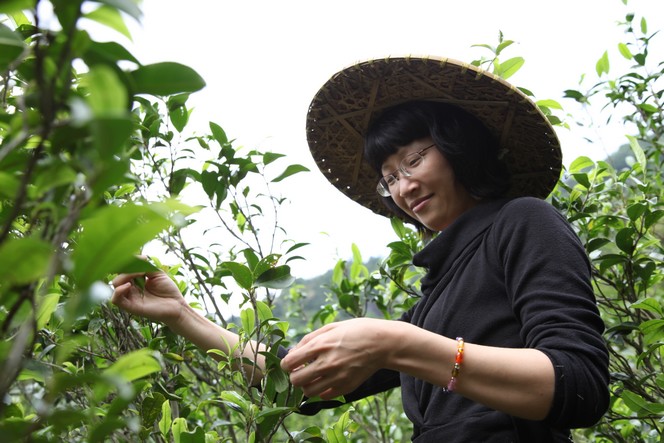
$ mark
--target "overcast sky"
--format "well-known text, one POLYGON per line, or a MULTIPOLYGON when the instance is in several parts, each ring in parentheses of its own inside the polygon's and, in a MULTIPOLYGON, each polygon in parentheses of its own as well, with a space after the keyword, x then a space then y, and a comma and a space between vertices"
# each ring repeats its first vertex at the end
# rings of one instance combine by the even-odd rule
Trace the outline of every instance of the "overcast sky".
MULTIPOLYGON (((191 97, 194 125, 205 131, 210 120, 220 124, 238 145, 287 154, 291 161, 303 164, 313 171, 293 177, 287 194, 292 203, 281 213, 283 224, 293 239, 313 243, 304 253, 310 260, 294 265, 295 276, 310 277, 331 268, 338 257, 349 257, 352 242, 359 246, 365 258, 386 253, 386 244, 394 238, 388 220, 376 215, 346 198, 325 180, 310 157, 305 137, 305 120, 308 103, 319 88, 335 72, 358 61, 392 55, 439 55, 468 62, 490 53, 471 45, 497 43, 499 31, 516 43, 503 57, 523 56, 527 64, 509 81, 532 90, 538 99, 561 99, 563 90, 577 87, 582 74, 588 74, 588 85, 595 81, 594 64, 608 48, 614 70, 622 63, 615 47, 625 36, 615 24, 631 11, 648 18, 650 31, 662 28, 662 0, 632 0, 627 7, 620 0, 560 0, 553 2, 525 0, 451 0, 371 0, 295 1, 143 0, 144 19, 133 31, 135 56, 144 63, 173 60, 192 67, 204 77, 208 87, 191 97)), ((576 130, 559 130, 566 164, 581 154, 600 159, 625 141, 621 133, 589 134, 576 130), (591 146, 583 142, 583 136, 591 136, 596 142, 591 146)), ((655 60, 662 60, 663 36, 658 36, 651 50, 660 52, 655 60)))

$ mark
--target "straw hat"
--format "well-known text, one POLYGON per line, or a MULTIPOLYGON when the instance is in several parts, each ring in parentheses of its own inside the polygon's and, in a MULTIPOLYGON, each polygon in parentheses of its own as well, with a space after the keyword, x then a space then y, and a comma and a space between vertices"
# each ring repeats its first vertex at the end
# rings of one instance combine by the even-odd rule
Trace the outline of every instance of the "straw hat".
POLYGON ((341 70, 327 81, 314 97, 309 108, 306 125, 308 145, 319 168, 329 181, 347 196, 378 214, 388 216, 394 215, 385 207, 376 191, 377 174, 363 158, 364 137, 369 125, 381 111, 397 104, 413 100, 429 100, 446 102, 464 109, 479 118, 499 140, 511 177, 510 196, 533 196, 545 199, 558 181, 562 165, 562 156, 558 139, 548 120, 531 100, 515 87, 494 75, 467 64, 452 59, 432 57, 391 57, 383 59, 362 62, 341 70))

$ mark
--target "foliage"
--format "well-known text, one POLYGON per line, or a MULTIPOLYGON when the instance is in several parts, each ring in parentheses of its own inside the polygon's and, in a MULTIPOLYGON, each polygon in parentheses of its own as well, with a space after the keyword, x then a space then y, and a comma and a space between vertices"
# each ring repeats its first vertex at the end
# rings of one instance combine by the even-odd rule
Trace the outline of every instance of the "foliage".
MULTIPOLYGON (((351 260, 338 262, 325 287, 327 302, 315 312, 298 307, 305 299, 288 266, 307 246, 289 238, 279 219, 280 208, 288 202, 275 191, 294 174, 307 170, 302 165, 283 165, 284 155, 238 147, 218 123, 210 122, 208 132, 199 136, 190 131, 188 97, 205 87, 205 81, 189 67, 171 62, 143 65, 121 43, 96 41, 82 26, 83 17, 127 37, 126 20, 138 20, 141 12, 132 0, 52 0, 53 17, 40 17, 35 0, 14 0, 0 4, 0 178, 0 431, 5 441, 140 441, 163 442, 262 441, 408 441, 410 426, 399 405, 399 391, 381 394, 310 418, 292 413, 303 398, 279 368, 276 351, 312 328, 344 317, 375 316, 394 319, 415 302, 422 270, 411 267, 412 255, 423 246, 418 233, 394 219, 393 228, 398 237, 376 270, 370 270, 356 247, 351 260), (215 361, 160 325, 130 317, 107 304, 110 279, 119 272, 141 272, 156 268, 166 271, 194 307, 246 339, 266 343, 267 376, 258 388, 246 385, 246 374, 231 371, 235 358, 222 355, 215 361), (275 307, 276 300, 306 320, 306 326, 293 330, 275 307), (235 318, 227 310, 228 305, 239 305, 235 318), (136 254, 151 255, 149 261, 137 260, 136 254)), ((568 216, 590 254, 597 297, 607 326, 606 338, 611 350, 612 408, 595 428, 576 431, 577 441, 661 441, 663 432, 664 378, 661 373, 664 336, 662 218, 662 60, 651 61, 650 44, 656 33, 648 33, 646 21, 629 14, 623 24, 631 41, 618 46, 619 54, 634 65, 628 74, 610 80, 609 52, 596 63, 598 82, 585 91, 569 89, 565 96, 588 107, 596 100, 633 129, 627 141, 633 155, 626 168, 582 157, 572 162, 550 201, 568 216)), ((525 63, 519 56, 503 60, 503 52, 513 43, 500 35, 498 46, 478 45, 492 54, 473 63, 507 79, 525 63)), ((554 124, 570 125, 554 112, 562 110, 561 104, 548 99, 537 103, 554 124)))
POLYGON ((80 441, 241 441, 270 439, 283 419, 302 398, 291 388, 274 355, 289 326, 270 314, 275 291, 292 283, 288 262, 303 245, 285 241, 278 220, 278 208, 285 200, 272 195, 270 186, 307 169, 299 165, 280 166, 283 155, 236 148, 218 123, 210 122, 208 135, 185 135, 191 111, 186 105, 190 94, 206 86, 202 78, 189 67, 170 62, 143 65, 120 43, 95 41, 80 25, 83 17, 126 34, 125 18, 138 20, 140 12, 133 1, 52 1, 53 17, 40 17, 33 1, 2 3, 0 10, 5 14, 0 28, 2 99, 0 114, 0 354, 0 430, 5 440, 51 441, 61 439, 80 441), (231 373, 232 357, 216 363, 159 325, 132 319, 108 305, 109 281, 116 273, 148 271, 157 267, 166 271, 197 307, 227 326, 223 307, 233 292, 242 294, 240 323, 236 328, 243 340, 258 339, 269 346, 268 375, 259 389, 248 387, 241 374, 231 373), (136 259, 145 246, 179 262, 176 266, 136 259), (255 225, 255 218, 267 219, 272 215, 272 224, 255 225), (40 23, 57 21, 58 26, 46 29, 40 23), (212 216, 217 220, 214 226, 204 226, 212 216))
POLYGON ((600 100, 612 113, 622 109, 622 123, 634 129, 633 135, 627 135, 627 141, 632 152, 627 167, 618 170, 607 161, 593 161, 584 157, 576 159, 570 166, 566 180, 562 181, 554 197, 554 203, 568 214, 592 259, 595 290, 608 330, 605 335, 611 352, 612 398, 610 410, 594 429, 579 433, 593 441, 612 442, 618 441, 647 442, 661 441, 664 435, 664 382, 662 353, 664 344, 664 223, 664 185, 662 177, 664 161, 664 134, 662 104, 663 60, 651 60, 650 44, 657 33, 649 33, 646 19, 629 14, 622 24, 630 41, 618 45, 619 54, 632 63, 630 72, 615 79, 602 80, 610 68, 608 52, 601 57, 596 66, 596 71, 601 80, 586 91, 568 90, 565 95, 587 105, 593 100, 600 100))

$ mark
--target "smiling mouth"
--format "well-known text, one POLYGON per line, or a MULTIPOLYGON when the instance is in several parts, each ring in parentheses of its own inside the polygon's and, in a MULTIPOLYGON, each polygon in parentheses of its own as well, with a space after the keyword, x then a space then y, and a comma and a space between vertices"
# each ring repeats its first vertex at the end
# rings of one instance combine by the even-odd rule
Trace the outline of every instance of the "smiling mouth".
POLYGON ((418 212, 418 211, 423 203, 427 201, 431 198, 431 194, 426 196, 415 200, 409 205, 410 210, 414 212, 414 213, 418 212))

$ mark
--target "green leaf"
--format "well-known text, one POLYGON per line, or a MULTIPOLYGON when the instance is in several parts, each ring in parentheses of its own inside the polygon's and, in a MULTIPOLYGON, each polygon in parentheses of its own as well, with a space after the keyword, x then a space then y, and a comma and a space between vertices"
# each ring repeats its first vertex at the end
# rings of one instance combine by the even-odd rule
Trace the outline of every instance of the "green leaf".
POLYGON ((146 349, 141 349, 122 356, 103 372, 106 375, 113 375, 118 376, 130 382, 146 376, 161 370, 161 366, 154 356, 152 350, 146 349))
POLYGON ((571 175, 573 176, 576 181, 586 189, 590 189, 591 185, 588 176, 588 174, 584 173, 572 173, 571 175))
POLYGON ((10 174, 0 171, 0 196, 9 199, 13 199, 16 195, 20 186, 20 182, 17 178, 10 174))
POLYGON ((271 310, 267 304, 267 303, 261 301, 257 301, 256 306, 258 314, 258 318, 261 323, 274 318, 274 317, 271 310))
POLYGON ((642 322, 639 327, 643 334, 644 334, 644 338, 647 343, 655 343, 664 341, 664 319, 654 319, 642 322))
POLYGON ((647 402, 643 397, 637 394, 632 391, 627 390, 623 390, 620 395, 623 400, 628 408, 633 411, 639 414, 644 413, 656 415, 661 414, 664 410, 664 405, 647 402))
POLYGON ((34 0, 3 0, 0 4, 0 13, 13 13, 31 9, 34 7, 34 0))
POLYGON ((0 25, 0 71, 5 71, 8 69, 12 62, 14 62, 26 51, 27 47, 20 35, 19 35, 6 26, 1 24, 0 25))
POLYGON ((83 58, 86 63, 91 66, 100 63, 105 63, 114 66, 120 61, 130 61, 136 64, 140 64, 138 60, 123 46, 115 42, 101 42, 91 41, 86 51, 83 55, 83 58))
POLYGON ((249 404, 247 400, 235 391, 222 391, 219 396, 222 401, 227 405, 233 409, 246 415, 249 411, 249 404))
POLYGON ((263 154, 263 161, 264 165, 267 165, 275 161, 280 158, 285 157, 285 155, 283 154, 267 152, 263 154))
POLYGON ((641 309, 649 311, 657 314, 663 317, 664 313, 661 302, 653 298, 647 298, 636 302, 630 305, 630 308, 637 309, 641 309))
POLYGON ((288 407, 273 407, 269 408, 264 408, 257 414, 256 419, 259 424, 265 418, 277 415, 281 415, 288 412, 292 412, 292 408, 288 407))
POLYGON ((95 150, 99 153, 101 158, 105 160, 109 160, 120 152, 126 147, 131 135, 134 130, 134 125, 131 119, 127 117, 99 117, 90 122, 90 131, 93 138, 93 143, 95 150))
POLYGON ((182 132, 186 126, 188 122, 189 118, 189 112, 185 106, 180 106, 169 109, 169 117, 171 122, 175 128, 178 132, 182 132))
POLYGON ((53 313, 57 307, 61 294, 57 293, 50 293, 43 297, 39 304, 37 311, 36 319, 37 325, 37 330, 43 329, 49 321, 53 313))
POLYGON ((213 137, 222 147, 228 143, 228 139, 225 132, 221 126, 213 122, 209 122, 209 126, 213 137))
POLYGON ((246 334, 252 334, 255 329, 256 325, 255 320, 255 312, 253 308, 246 308, 240 311, 240 316, 242 327, 246 334))
POLYGON ((628 254, 632 253, 634 249, 634 237, 635 233, 633 228, 627 227, 620 230, 616 235, 616 244, 620 250, 628 254))
POLYGON ((564 97, 569 98, 571 98, 580 103, 586 103, 587 99, 585 95, 577 90, 576 90, 569 89, 564 91, 564 97))
POLYGON ((138 21, 141 17, 141 12, 137 5, 135 0, 95 0, 98 2, 106 5, 112 7, 116 8, 126 13, 138 21))
POLYGON ((591 240, 590 240, 586 246, 586 249, 588 253, 590 253, 602 247, 608 243, 610 243, 610 240, 605 238, 595 238, 591 240))
POLYGON ((620 53, 625 59, 630 60, 634 57, 633 56, 627 45, 623 43, 619 43, 618 45, 618 49, 620 53))
POLYGON ((53 424, 53 427, 56 432, 65 430, 69 427, 80 428, 89 418, 84 410, 80 410, 65 408, 61 409, 56 409, 49 417, 49 422, 53 424))
POLYGON ((10 239, 0 246, 0 286, 2 283, 15 284, 26 284, 45 276, 50 259, 53 253, 51 245, 39 239, 31 237, 10 239))
POLYGON ((145 397, 142 402, 140 408, 140 413, 141 421, 146 424, 152 424, 157 422, 161 414, 161 408, 165 399, 163 395, 157 392, 152 392, 150 395, 145 397))
POLYGON ((86 100, 94 116, 101 117, 123 117, 127 115, 128 111, 128 96, 124 84, 119 80, 115 71, 108 66, 104 65, 97 65, 92 67, 88 73, 82 77, 81 81, 87 92, 86 100))
POLYGON ((588 157, 584 156, 580 156, 575 159, 569 166, 569 172, 572 173, 581 172, 585 169, 594 167, 595 163, 588 157))
POLYGON ((507 79, 516 73, 523 65, 525 61, 522 57, 515 57, 505 61, 501 63, 500 68, 500 75, 503 79, 507 79))
POLYGON ((69 185, 73 183, 77 180, 77 175, 76 171, 62 161, 55 160, 44 169, 40 170, 40 174, 34 178, 35 194, 41 196, 46 192, 63 185, 69 185))
POLYGON ((143 66, 129 73, 134 82, 135 88, 134 93, 139 94, 148 94, 158 96, 165 96, 187 92, 195 92, 201 89, 205 86, 205 82, 196 71, 189 67, 175 62, 162 62, 143 66))
POLYGON ((664 218, 664 210, 656 210, 646 215, 645 220, 645 228, 648 229, 652 226, 656 224, 663 216, 664 218))
POLYGON ((638 108, 646 113, 651 115, 657 113, 660 109, 657 107, 648 103, 642 103, 638 105, 638 108))
POLYGON ((633 136, 627 135, 629 142, 630 147, 633 153, 638 164, 644 169, 646 165, 646 157, 643 149, 640 145, 637 138, 633 136))
POLYGON ((597 61, 596 66, 596 71, 598 76, 601 77, 603 73, 604 74, 608 74, 609 73, 610 65, 607 51, 605 51, 601 58, 597 61))
POLYGON ((278 393, 285 392, 288 388, 290 384, 288 376, 285 372, 279 368, 275 368, 268 373, 268 378, 274 385, 275 391, 278 393))
POLYGON ((289 165, 284 172, 274 179, 273 178, 272 182, 279 182, 283 180, 288 177, 301 172, 307 172, 310 170, 303 165, 295 164, 293 165, 289 165))
POLYGON ((290 287, 296 278, 291 275, 291 268, 287 265, 281 266, 269 269, 264 272, 256 278, 255 285, 259 287, 264 287, 274 289, 284 289, 290 287))
POLYGON ((253 250, 247 248, 243 252, 248 264, 251 268, 255 276, 260 276, 264 272, 273 267, 277 264, 281 256, 278 254, 271 254, 265 257, 259 261, 256 255, 253 250))
POLYGON ((123 428, 127 426, 127 423, 123 420, 119 418, 111 417, 106 417, 102 422, 92 428, 88 441, 90 443, 104 442, 109 441, 108 438, 115 430, 123 428))
POLYGON ((546 107, 546 108, 562 110, 563 108, 561 104, 557 101, 552 99, 548 99, 544 100, 539 100, 536 102, 537 106, 542 107, 546 107))
POLYGON ((648 208, 644 203, 636 203, 627 207, 626 211, 628 216, 633 223, 635 221, 645 213, 648 208))
POLYGON ((171 426, 172 420, 171 413, 170 400, 165 400, 162 404, 161 410, 162 412, 162 416, 158 424, 159 425, 159 429, 163 437, 168 441, 168 436, 171 426))
POLYGON ((249 268, 239 263, 233 262, 223 262, 222 267, 230 271, 232 276, 238 285, 242 288, 247 290, 251 289, 254 282, 253 278, 253 274, 249 268))
POLYGON ((183 189, 186 183, 186 179, 190 176, 191 169, 181 169, 173 171, 170 177, 169 184, 169 192, 172 197, 178 196, 183 189))
POLYGON ((174 442, 177 443, 181 443, 181 434, 188 431, 187 424, 185 418, 179 417, 173 421, 171 429, 173 434, 174 442))
MULTIPOLYGON (((204 431, 201 427, 197 427, 192 431, 182 432, 180 436, 180 443, 206 443, 206 436, 204 431)), ((221 439, 216 439, 215 442, 221 439)))
POLYGON ((118 9, 103 5, 84 15, 84 17, 106 26, 118 32, 131 40, 131 34, 125 23, 118 9))
POLYGON ((130 262, 143 246, 163 230, 172 225, 177 215, 166 213, 167 209, 172 208, 177 211, 187 207, 176 202, 167 202, 162 204, 154 204, 143 206, 128 204, 122 207, 110 206, 101 209, 95 212, 92 217, 81 222, 82 233, 72 257, 74 265, 73 276, 80 286, 85 287, 109 274, 115 273, 130 262))
POLYGON ((122 265, 117 272, 120 273, 144 273, 157 271, 160 269, 149 261, 144 259, 139 258, 135 256, 129 258, 126 264, 122 265))

